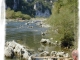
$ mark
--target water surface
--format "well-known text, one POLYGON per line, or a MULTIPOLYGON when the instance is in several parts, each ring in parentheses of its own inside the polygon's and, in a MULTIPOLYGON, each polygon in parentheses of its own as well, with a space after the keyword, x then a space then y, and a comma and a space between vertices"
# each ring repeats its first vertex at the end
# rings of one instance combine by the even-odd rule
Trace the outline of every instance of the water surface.
MULTIPOLYGON (((39 24, 42 22, 40 20, 30 21, 32 20, 28 21, 21 21, 23 22, 19 21, 7 21, 6 24, 6 41, 12 41, 13 40, 19 43, 28 47, 29 48, 34 50, 35 52, 36 50, 36 54, 38 52, 38 48, 43 48, 41 49, 46 50, 50 52, 53 50, 57 50, 57 51, 61 50, 60 46, 43 46, 40 44, 40 40, 43 38, 46 38, 50 35, 43 36, 42 37, 41 32, 44 32, 50 28, 45 27, 41 27, 39 24)), ((21 60, 16 58, 15 58, 13 59, 5 59, 8 60, 21 60)))

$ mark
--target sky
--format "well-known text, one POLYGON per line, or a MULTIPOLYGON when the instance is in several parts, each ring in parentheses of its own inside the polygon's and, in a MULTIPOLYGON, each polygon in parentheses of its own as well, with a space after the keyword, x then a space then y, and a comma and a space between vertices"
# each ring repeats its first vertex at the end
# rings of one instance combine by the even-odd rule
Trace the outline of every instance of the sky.
MULTIPOLYGON (((0 60, 4 60, 4 48, 5 36, 5 12, 4 7, 5 9, 5 3, 4 5, 5 1, 4 3, 5 0, 0 0, 0 60)), ((78 33, 78 46, 79 58, 78 60, 80 60, 80 50, 79 52, 80 48, 80 0, 78 0, 78 7, 79 11, 78 14, 79 20, 78 33)))

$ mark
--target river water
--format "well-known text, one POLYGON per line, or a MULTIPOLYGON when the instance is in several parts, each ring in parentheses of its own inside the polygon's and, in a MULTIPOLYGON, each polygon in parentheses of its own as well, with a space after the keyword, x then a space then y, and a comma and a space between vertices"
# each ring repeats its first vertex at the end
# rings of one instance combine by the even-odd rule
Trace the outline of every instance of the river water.
MULTIPOLYGON (((43 38, 47 38, 48 35, 44 36, 41 35, 41 32, 44 32, 50 28, 45 27, 41 27, 39 24, 42 22, 39 20, 33 20, 35 21, 29 20, 31 21, 6 21, 6 41, 12 41, 13 40, 21 44, 26 46, 31 49, 32 49, 37 52, 38 50, 38 48, 43 48, 41 49, 49 51, 56 50, 60 50, 60 47, 59 46, 55 47, 56 46, 52 47, 54 46, 45 46, 45 47, 40 44, 40 40, 43 38)), ((7 60, 20 60, 18 59, 14 59, 16 58, 12 59, 4 59, 7 60)))
POLYGON ((41 32, 43 32, 47 30, 47 28, 40 27, 40 26, 36 24, 41 22, 42 21, 37 21, 39 20, 33 22, 31 21, 22 21, 24 22, 18 21, 7 21, 6 28, 6 40, 9 41, 14 40, 19 43, 22 44, 23 44, 31 48, 36 50, 40 45, 39 41, 40 41, 42 37, 41 32))

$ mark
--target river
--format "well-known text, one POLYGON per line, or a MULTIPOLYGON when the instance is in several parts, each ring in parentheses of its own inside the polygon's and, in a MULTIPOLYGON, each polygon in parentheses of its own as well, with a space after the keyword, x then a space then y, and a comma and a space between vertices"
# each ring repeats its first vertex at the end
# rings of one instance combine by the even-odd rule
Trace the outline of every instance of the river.
MULTIPOLYGON (((54 46, 45 46, 45 47, 40 44, 40 40, 43 38, 47 38, 49 36, 47 35, 43 36, 42 37, 41 32, 44 32, 48 30, 50 28, 46 27, 41 27, 40 23, 42 22, 40 20, 36 20, 32 21, 33 20, 19 21, 11 21, 7 20, 6 23, 6 41, 12 41, 13 40, 21 44, 26 46, 26 47, 31 49, 35 51, 36 51, 36 54, 38 52, 38 48, 43 48, 41 49, 51 52, 49 51, 56 50, 60 50, 60 47, 59 46, 55 47, 57 46, 52 47, 54 46)), ((20 60, 16 58, 12 59, 4 59, 7 60, 20 60)))

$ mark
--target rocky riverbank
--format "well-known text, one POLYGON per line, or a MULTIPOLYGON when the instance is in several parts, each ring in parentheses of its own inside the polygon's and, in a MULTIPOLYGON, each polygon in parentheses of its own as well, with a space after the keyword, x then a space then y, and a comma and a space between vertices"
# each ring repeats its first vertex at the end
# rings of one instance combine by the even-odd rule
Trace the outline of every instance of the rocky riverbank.
MULTIPOLYGON (((13 21, 7 22, 7 26, 10 28, 7 30, 8 34, 13 32, 14 34, 16 30, 17 31, 21 31, 19 32, 29 31, 27 32, 32 31, 30 32, 35 31, 34 33, 36 33, 33 35, 29 35, 30 37, 30 39, 29 40, 27 36, 29 34, 27 33, 25 34, 24 32, 23 35, 20 36, 20 34, 16 35, 12 34, 9 36, 14 35, 13 37, 16 37, 17 37, 17 39, 16 39, 16 38, 15 39, 13 38, 11 39, 11 37, 9 37, 9 42, 7 38, 7 42, 5 44, 5 57, 8 58, 15 59, 13 58, 18 58, 24 60, 22 59, 28 60, 33 59, 35 57, 43 57, 47 56, 58 57, 71 57, 68 55, 70 54, 60 50, 56 50, 55 47, 56 45, 57 48, 60 47, 60 42, 56 40, 55 40, 51 37, 52 38, 46 37, 44 36, 50 36, 47 34, 49 34, 47 29, 43 29, 45 28, 49 28, 51 26, 46 26, 49 25, 44 23, 46 22, 43 22, 47 19, 31 19, 33 20, 29 20, 23 21, 23 22, 19 20, 18 22, 17 20, 13 21), (18 40, 22 42, 23 40, 25 42, 21 45, 17 40, 18 39, 19 39, 21 40, 18 40), (42 45, 37 46, 37 51, 35 51, 34 47, 35 47, 37 43, 37 45, 40 44, 42 45), (41 33, 41 37, 39 38, 36 36, 38 35, 34 35, 37 33, 39 33, 39 36, 41 33), (31 47, 32 46, 28 46, 30 47, 30 48, 26 47, 26 45, 27 47, 28 45, 26 44, 34 45, 32 49, 31 48, 31 47), (24 47, 23 45, 25 43, 25 45, 24 47), (13 39, 15 40, 14 41, 12 41, 13 39), (13 26, 13 31, 12 29, 13 26), (32 38, 33 36, 33 39, 31 39, 32 38), (14 29, 15 27, 15 31, 14 29), (50 50, 49 48, 50 46, 50 50), (10 24, 12 25, 9 25, 10 24), (24 38, 26 39, 23 39, 24 38), (30 41, 32 42, 29 42, 30 41)), ((31 32, 30 34, 32 34, 31 32)))
MULTIPOLYGON (((5 42, 5 46, 4 50, 5 50, 4 56, 7 58, 9 58, 13 59, 14 57, 27 60, 31 60, 35 57, 44 57, 48 56, 59 57, 68 57, 66 58, 70 57, 69 54, 62 51, 50 51, 52 52, 44 51, 40 51, 42 52, 38 51, 40 52, 36 54, 35 52, 37 51, 34 51, 32 48, 32 50, 27 48, 27 47, 22 45, 18 43, 13 40, 14 41, 9 41, 5 42)), ((41 39, 40 43, 42 41, 41 39)), ((45 41, 46 41, 46 40, 45 39, 45 41)), ((49 41, 49 43, 50 43, 50 42, 49 41)))

